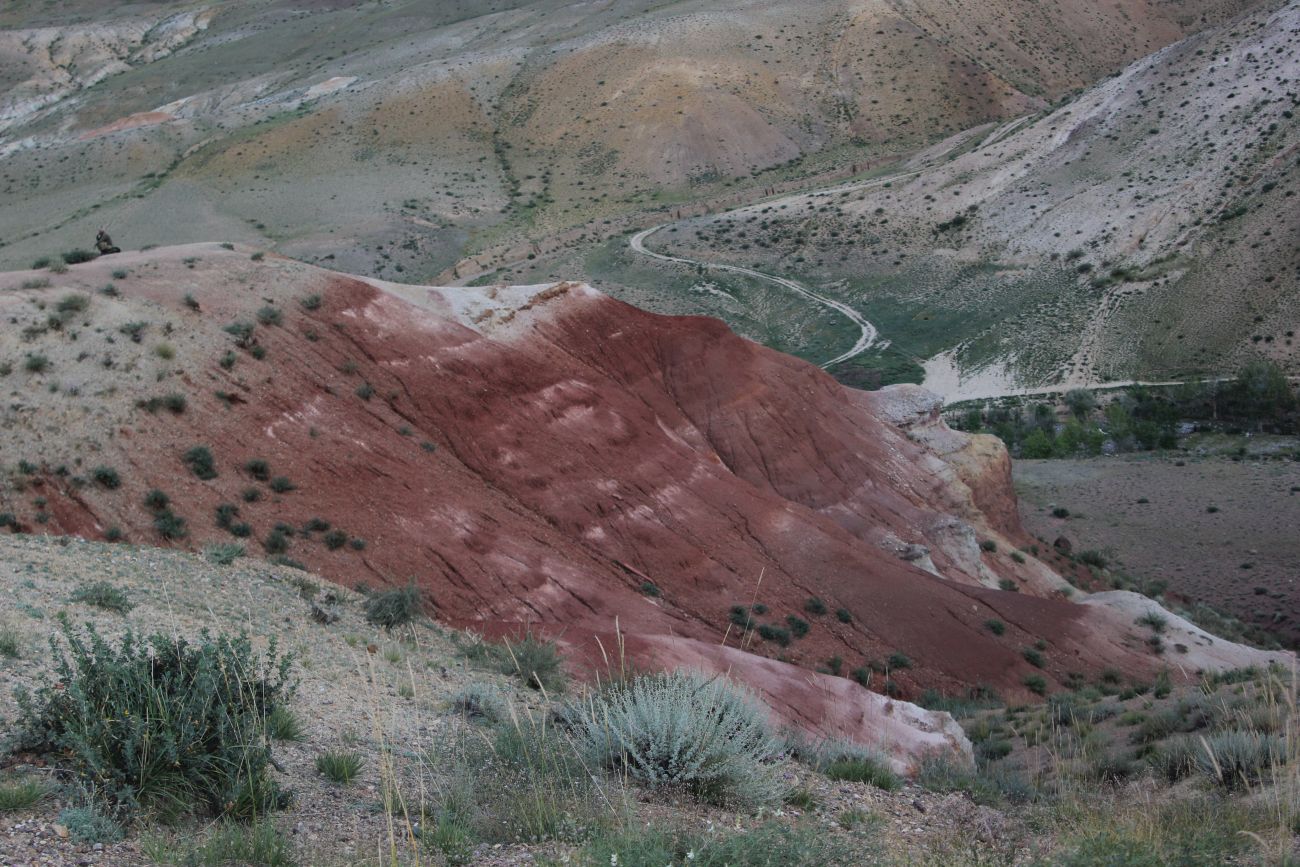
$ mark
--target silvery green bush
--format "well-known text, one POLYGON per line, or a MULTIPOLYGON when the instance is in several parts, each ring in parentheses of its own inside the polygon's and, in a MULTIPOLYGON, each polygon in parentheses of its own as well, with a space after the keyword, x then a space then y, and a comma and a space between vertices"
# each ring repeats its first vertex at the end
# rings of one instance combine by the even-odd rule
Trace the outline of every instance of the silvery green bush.
POLYGON ((704 800, 754 807, 779 799, 783 791, 772 762, 782 753, 780 741, 770 731, 764 710, 749 693, 723 677, 688 673, 642 675, 592 696, 573 717, 577 735, 592 763, 623 773, 650 786, 682 785, 704 800))

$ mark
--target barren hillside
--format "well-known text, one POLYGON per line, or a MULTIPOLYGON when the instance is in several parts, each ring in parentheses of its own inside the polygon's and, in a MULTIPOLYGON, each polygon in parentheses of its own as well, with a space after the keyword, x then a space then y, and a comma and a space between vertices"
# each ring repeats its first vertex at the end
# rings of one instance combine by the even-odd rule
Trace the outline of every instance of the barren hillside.
POLYGON ((1022 115, 1241 8, 1238 2, 1195 0, 1040 5, 1026 0, 890 2, 604 2, 327 3, 262 0, 246 3, 6 4, 0 22, 0 263, 19 268, 44 253, 83 243, 103 224, 133 244, 172 244, 225 236, 372 275, 430 277, 480 249, 517 246, 575 225, 597 230, 604 219, 860 164, 879 162, 985 121, 1022 115))
POLYGON ((797 277, 861 310, 893 344, 889 351, 860 363, 889 369, 911 359, 911 371, 950 395, 989 394, 1009 387, 1140 379, 1169 380, 1219 374, 1260 353, 1300 372, 1295 330, 1300 320, 1300 221, 1295 219, 1300 139, 1294 114, 1300 107, 1300 6, 1291 2, 1195 36, 1153 54, 1054 111, 972 131, 915 157, 891 183, 842 187, 773 201, 676 225, 655 238, 666 251, 707 261, 743 262, 797 277))

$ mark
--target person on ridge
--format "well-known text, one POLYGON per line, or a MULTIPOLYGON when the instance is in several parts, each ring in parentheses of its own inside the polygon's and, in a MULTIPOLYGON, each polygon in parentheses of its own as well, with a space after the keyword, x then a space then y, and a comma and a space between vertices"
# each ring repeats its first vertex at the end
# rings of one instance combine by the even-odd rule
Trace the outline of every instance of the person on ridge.
POLYGON ((121 252, 119 247, 113 245, 112 241, 105 229, 101 228, 98 232, 96 237, 95 246, 97 250, 101 255, 114 254, 121 252))

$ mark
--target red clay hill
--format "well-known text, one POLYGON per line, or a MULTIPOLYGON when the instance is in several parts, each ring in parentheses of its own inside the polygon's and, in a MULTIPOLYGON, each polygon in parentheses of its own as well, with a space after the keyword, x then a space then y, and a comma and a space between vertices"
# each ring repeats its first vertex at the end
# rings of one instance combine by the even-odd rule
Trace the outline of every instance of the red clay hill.
POLYGON ((0 387, 6 391, 0 512, 18 530, 187 547, 242 540, 253 554, 286 557, 345 585, 418 583, 439 619, 493 633, 529 626, 561 639, 577 663, 611 649, 618 630, 637 664, 727 670, 765 694, 780 715, 813 730, 867 740, 904 757, 928 746, 965 743, 949 719, 886 698, 986 686, 1014 696, 1115 670, 1134 680, 1279 659, 1216 639, 1170 615, 1164 655, 1154 653, 1137 618, 1154 603, 1127 593, 1082 596, 1033 555, 1016 515, 1007 455, 997 440, 952 432, 940 423, 934 398, 911 386, 867 394, 842 387, 818 368, 739 338, 714 319, 653 316, 578 284, 448 289, 379 284, 224 245, 204 244, 104 257, 62 273, 26 272, 0 276, 0 387))

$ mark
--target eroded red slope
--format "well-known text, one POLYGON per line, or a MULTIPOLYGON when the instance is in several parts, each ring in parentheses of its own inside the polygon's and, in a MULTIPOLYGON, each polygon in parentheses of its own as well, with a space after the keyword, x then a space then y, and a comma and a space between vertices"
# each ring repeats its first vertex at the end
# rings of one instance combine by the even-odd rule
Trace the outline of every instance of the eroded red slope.
POLYGON ((129 268, 116 299, 94 296, 75 340, 69 325, 39 337, 53 367, 26 382, 37 411, 11 426, 11 450, 43 468, 23 491, 5 491, 5 507, 34 529, 33 493, 39 490, 49 531, 101 536, 117 525, 131 542, 160 543, 144 492, 161 488, 188 523, 187 547, 233 538, 213 518, 220 503, 236 505, 254 548, 280 523, 294 530, 286 555, 346 585, 417 581, 442 619, 491 631, 532 625, 595 660, 593 637, 622 631, 641 665, 685 664, 731 671, 767 693, 787 717, 804 721, 813 706, 825 730, 859 737, 868 701, 847 675, 871 670, 871 688, 904 696, 981 685, 1022 693, 1027 674, 1061 682, 1109 667, 1148 678, 1160 664, 1133 634, 1111 627, 1101 644, 1090 629, 1094 611, 1055 594, 1060 579, 1032 558, 1019 565, 1005 555, 1020 538, 1004 450, 945 430, 922 407, 905 432, 895 397, 847 391, 817 368, 738 338, 716 320, 653 316, 578 285, 488 290, 386 289, 284 260, 255 263, 243 254, 204 245, 78 265, 50 289, 0 295, 0 312, 19 325, 41 299, 102 285, 110 265, 129 268), (35 433, 55 412, 40 400, 45 377, 84 378, 78 397, 91 424, 59 429, 63 449, 118 468, 123 483, 114 490, 56 473, 60 449, 35 433), (743 633, 728 619, 732 606, 765 605, 756 622, 789 631, 793 616, 809 626, 805 637, 743 633), (128 319, 175 343, 176 360, 165 364, 118 335, 128 319), (247 347, 222 330, 268 306, 281 311, 282 323, 258 325, 247 347), (188 396, 183 413, 150 413, 133 405, 151 394, 180 389, 188 396), (219 476, 204 482, 187 469, 181 455, 201 443, 214 453, 219 476), (242 468, 256 458, 297 487, 277 494, 242 468), (326 545, 323 532, 302 532, 319 518, 361 544, 326 545), (1030 667, 1022 650, 1042 641, 1045 671, 1030 667), (1024 593, 991 589, 1001 578, 1015 581, 1024 593), (1001 553, 980 552, 984 539, 996 539, 1001 553), (114 384, 90 393, 106 375, 114 384))

